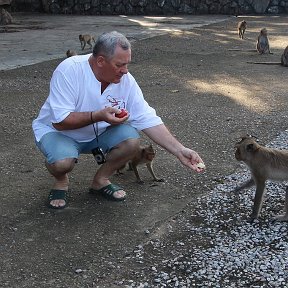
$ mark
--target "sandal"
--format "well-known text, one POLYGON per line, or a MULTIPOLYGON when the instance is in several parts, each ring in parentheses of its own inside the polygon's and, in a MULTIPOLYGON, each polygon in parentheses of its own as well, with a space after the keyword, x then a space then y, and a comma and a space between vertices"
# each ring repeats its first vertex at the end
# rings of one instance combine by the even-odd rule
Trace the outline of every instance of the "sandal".
POLYGON ((67 199, 67 191, 64 190, 52 189, 51 190, 48 197, 48 207, 54 209, 62 209, 66 207, 67 199), (52 200, 64 200, 65 202, 66 203, 62 206, 54 206, 50 204, 52 200))
POLYGON ((109 200, 116 201, 122 201, 126 199, 126 196, 120 197, 116 197, 115 198, 114 193, 120 190, 124 190, 122 188, 114 184, 110 184, 106 186, 105 186, 100 189, 96 189, 90 188, 89 191, 90 194, 94 194, 99 193, 104 197, 109 200))

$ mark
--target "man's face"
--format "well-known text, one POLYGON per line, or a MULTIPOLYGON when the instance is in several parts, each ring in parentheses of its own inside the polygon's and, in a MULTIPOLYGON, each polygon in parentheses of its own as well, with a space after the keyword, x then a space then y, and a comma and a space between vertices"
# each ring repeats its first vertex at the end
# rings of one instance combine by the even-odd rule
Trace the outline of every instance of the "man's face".
POLYGON ((131 49, 125 50, 124 51, 121 47, 117 46, 115 50, 115 53, 113 57, 109 60, 104 57, 103 58, 101 73, 101 80, 110 83, 119 83, 121 78, 123 75, 128 73, 128 65, 131 61, 131 49))

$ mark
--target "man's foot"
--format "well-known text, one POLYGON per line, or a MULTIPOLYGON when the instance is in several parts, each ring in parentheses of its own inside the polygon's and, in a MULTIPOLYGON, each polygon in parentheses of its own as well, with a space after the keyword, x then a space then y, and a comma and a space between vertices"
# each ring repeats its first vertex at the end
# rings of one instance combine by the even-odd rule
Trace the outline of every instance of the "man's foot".
POLYGON ((67 203, 67 191, 65 190, 55 189, 51 189, 51 190, 48 197, 48 204, 49 208, 56 209, 61 209, 65 208, 65 207, 67 203))
POLYGON ((94 194, 98 193, 109 200, 118 201, 122 201, 126 199, 126 192, 120 187, 114 184, 111 184, 111 183, 99 189, 91 188, 89 189, 89 193, 94 194))

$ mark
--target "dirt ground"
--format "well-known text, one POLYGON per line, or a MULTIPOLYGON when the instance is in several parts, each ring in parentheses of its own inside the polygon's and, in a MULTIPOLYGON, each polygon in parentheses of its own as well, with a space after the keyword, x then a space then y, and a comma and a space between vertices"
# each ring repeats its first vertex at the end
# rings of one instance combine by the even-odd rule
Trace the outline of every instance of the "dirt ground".
MULTIPOLYGON (((62 211, 50 211, 45 204, 52 180, 45 168, 42 156, 34 145, 31 124, 47 96, 51 74, 62 58, 7 71, 0 71, 1 102, 0 113, 1 124, 0 128, 1 148, 0 160, 1 178, 0 190, 1 230, 0 244, 1 266, 0 282, 2 287, 125 287, 123 283, 128 279, 132 282, 140 279, 144 273, 149 277, 151 262, 135 262, 131 256, 138 247, 148 245, 151 239, 163 239, 168 243, 178 242, 186 235, 180 223, 191 215, 198 196, 206 193, 227 175, 239 168, 239 164, 234 158, 234 143, 242 134, 251 133, 258 136, 263 145, 287 128, 287 83, 288 69, 277 65, 264 65, 248 64, 249 61, 279 61, 284 48, 288 45, 287 16, 242 17, 249 23, 244 40, 239 39, 235 28, 239 19, 233 18, 217 24, 159 36, 133 43, 133 57, 130 70, 137 80, 146 98, 181 142, 199 152, 206 164, 207 170, 204 174, 196 175, 179 164, 177 159, 159 147, 154 165, 156 174, 166 179, 164 183, 154 184, 144 167, 139 170, 146 184, 138 185, 131 171, 122 176, 113 176, 112 181, 125 187, 129 198, 123 203, 112 203, 87 193, 97 165, 91 156, 83 156, 70 176, 71 190, 68 207, 62 211), (228 51, 233 48, 253 49, 261 27, 267 27, 273 55, 259 55, 255 52, 239 51, 228 51), (174 230, 169 232, 167 226, 174 230)), ((153 251, 153 265, 161 262, 171 251, 153 251)), ((196 238, 189 249, 199 244, 196 238)))

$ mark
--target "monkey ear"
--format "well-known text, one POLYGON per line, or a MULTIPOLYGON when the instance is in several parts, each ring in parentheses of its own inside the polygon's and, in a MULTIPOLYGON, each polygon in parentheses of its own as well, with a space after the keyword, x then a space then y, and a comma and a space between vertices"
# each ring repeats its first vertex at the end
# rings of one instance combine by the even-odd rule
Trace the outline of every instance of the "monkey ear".
POLYGON ((250 145, 249 143, 246 147, 246 151, 249 152, 253 152, 255 149, 254 145, 252 142, 250 145))

